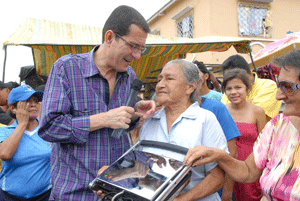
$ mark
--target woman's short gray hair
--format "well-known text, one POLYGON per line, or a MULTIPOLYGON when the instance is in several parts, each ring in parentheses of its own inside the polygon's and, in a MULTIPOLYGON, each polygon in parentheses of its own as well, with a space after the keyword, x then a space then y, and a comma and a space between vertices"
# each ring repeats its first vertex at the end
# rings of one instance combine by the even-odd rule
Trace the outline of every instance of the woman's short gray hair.
POLYGON ((198 101, 197 95, 196 94, 197 88, 200 82, 200 72, 197 66, 193 63, 187 60, 183 59, 176 59, 168 62, 165 66, 165 67, 172 64, 176 64, 181 67, 182 72, 187 84, 193 85, 195 81, 197 84, 197 85, 190 97, 190 101, 193 103, 197 101, 198 101))

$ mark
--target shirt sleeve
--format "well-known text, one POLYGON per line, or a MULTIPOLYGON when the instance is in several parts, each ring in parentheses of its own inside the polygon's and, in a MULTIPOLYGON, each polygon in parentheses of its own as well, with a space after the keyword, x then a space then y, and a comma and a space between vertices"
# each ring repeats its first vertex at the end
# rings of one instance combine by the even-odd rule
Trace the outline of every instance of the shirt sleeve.
MULTIPOLYGON (((213 113, 209 111, 207 111, 206 119, 207 117, 205 128, 203 131, 202 145, 204 146, 216 148, 221 149, 229 153, 227 145, 227 141, 224 134, 222 129, 217 119, 213 113)), ((211 163, 205 164, 205 169, 207 172, 211 170, 217 166, 217 164, 218 163, 215 162, 211 163)))
POLYGON ((41 126, 39 130, 39 136, 47 141, 53 142, 57 142, 79 144, 84 144, 88 138, 89 132, 90 123, 89 116, 81 116, 75 117, 71 115, 72 106, 70 98, 68 94, 70 91, 71 87, 69 86, 68 79, 65 72, 63 62, 56 62, 51 70, 50 74, 48 78, 43 99, 42 103, 41 116, 41 126))
POLYGON ((272 138, 274 134, 274 122, 273 124, 274 119, 278 120, 277 119, 279 115, 277 116, 266 124, 264 128, 259 135, 253 147, 253 152, 256 166, 261 170, 262 170, 265 168, 268 161, 269 154, 270 152, 270 148, 272 140, 272 138))
POLYGON ((217 115, 216 116, 220 124, 225 135, 227 141, 231 140, 232 139, 236 138, 240 136, 240 133, 236 125, 236 124, 233 119, 225 105, 224 104, 221 108, 220 106, 217 112, 219 114, 217 115))

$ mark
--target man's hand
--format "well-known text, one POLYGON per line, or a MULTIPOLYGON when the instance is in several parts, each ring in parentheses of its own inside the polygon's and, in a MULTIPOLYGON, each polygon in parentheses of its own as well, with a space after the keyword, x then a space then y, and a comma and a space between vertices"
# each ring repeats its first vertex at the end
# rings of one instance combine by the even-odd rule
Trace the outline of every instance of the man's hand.
POLYGON ((105 119, 107 123, 107 127, 114 129, 128 129, 131 122, 131 119, 134 113, 134 108, 127 106, 121 106, 121 107, 110 110, 109 111, 105 113, 105 119))
MULTIPOLYGON (((98 191, 92 191, 100 198, 104 197, 106 195, 100 190, 98 191)), ((98 176, 108 168, 110 166, 105 166, 101 167, 98 171, 97 176, 98 176)))

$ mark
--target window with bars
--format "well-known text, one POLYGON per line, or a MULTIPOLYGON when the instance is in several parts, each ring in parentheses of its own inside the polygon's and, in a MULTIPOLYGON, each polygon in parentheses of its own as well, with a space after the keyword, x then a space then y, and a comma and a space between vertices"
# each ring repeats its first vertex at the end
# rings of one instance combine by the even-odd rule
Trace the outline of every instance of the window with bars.
POLYGON ((269 38, 272 37, 272 29, 271 14, 270 5, 268 4, 259 4, 245 3, 239 2, 237 11, 238 15, 238 19, 239 33, 240 36, 256 36, 265 37, 269 38))
POLYGON ((193 19, 193 15, 194 14, 190 13, 177 22, 177 37, 184 37, 193 38, 194 36, 194 30, 193 19))

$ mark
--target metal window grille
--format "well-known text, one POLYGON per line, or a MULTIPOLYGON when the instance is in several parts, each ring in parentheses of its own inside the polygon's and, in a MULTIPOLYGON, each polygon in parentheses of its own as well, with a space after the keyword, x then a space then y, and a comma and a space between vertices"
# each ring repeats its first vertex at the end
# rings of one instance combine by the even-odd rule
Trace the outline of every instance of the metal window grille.
POLYGON ((239 2, 238 5, 237 11, 238 15, 238 19, 239 35, 242 36, 251 36, 266 37, 268 38, 272 37, 272 29, 271 12, 270 5, 268 4, 257 4, 245 3, 239 2))
POLYGON ((177 22, 177 36, 179 37, 183 37, 194 38, 194 31, 193 18, 193 14, 189 13, 186 17, 181 18, 181 20, 177 22))

